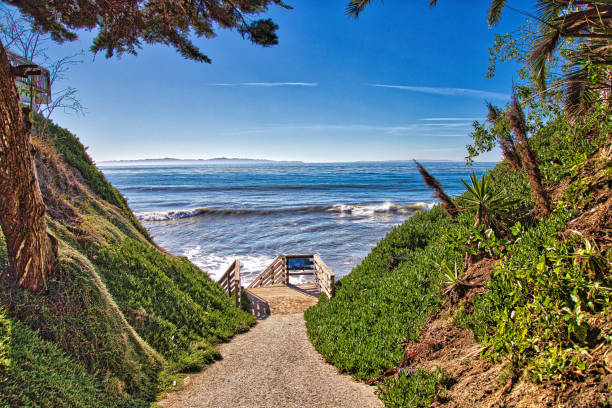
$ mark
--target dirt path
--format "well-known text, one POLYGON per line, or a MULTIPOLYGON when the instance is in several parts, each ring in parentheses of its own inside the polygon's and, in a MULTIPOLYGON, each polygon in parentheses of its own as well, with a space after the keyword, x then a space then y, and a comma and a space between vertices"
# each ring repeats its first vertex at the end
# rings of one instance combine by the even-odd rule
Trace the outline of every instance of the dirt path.
POLYGON ((173 408, 186 407, 269 407, 274 408, 299 407, 383 407, 371 387, 357 382, 347 375, 340 375, 335 368, 324 361, 307 338, 303 313, 296 314, 273 315, 261 321, 247 333, 237 336, 230 343, 219 346, 223 359, 203 371, 186 379, 183 389, 170 394, 160 402, 160 406, 173 408))

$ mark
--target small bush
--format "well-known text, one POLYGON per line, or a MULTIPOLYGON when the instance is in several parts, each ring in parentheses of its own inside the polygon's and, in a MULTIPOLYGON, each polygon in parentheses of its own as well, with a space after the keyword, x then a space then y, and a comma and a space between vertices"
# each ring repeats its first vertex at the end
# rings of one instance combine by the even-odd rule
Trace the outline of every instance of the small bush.
POLYGON ((419 369, 400 373, 398 379, 389 379, 379 386, 379 397, 385 405, 385 407, 396 408, 423 408, 430 407, 431 403, 444 391, 444 383, 447 379, 446 375, 440 370, 431 372, 419 369))
POLYGON ((599 254, 589 243, 573 239, 559 241, 558 232, 565 228, 565 224, 569 219, 569 213, 562 208, 558 208, 552 216, 540 222, 537 227, 525 232, 509 251, 507 258, 503 260, 496 269, 487 292, 474 300, 474 314, 460 317, 461 324, 473 329, 488 347, 488 355, 498 360, 508 355, 516 368, 526 368, 535 381, 562 379, 567 368, 572 366, 580 370, 584 366, 582 348, 588 346, 597 330, 588 324, 591 314, 612 309, 612 294, 609 289, 612 279, 605 267, 611 256, 611 250, 599 254))

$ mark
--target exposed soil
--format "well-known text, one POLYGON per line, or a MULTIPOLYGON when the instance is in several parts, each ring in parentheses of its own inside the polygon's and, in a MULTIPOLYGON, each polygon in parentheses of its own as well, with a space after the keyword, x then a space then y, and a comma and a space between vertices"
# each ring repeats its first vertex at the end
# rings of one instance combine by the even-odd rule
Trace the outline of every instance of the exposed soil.
MULTIPOLYGON (((445 384, 447 391, 431 406, 440 407, 603 407, 612 385, 612 349, 607 342, 590 351, 587 368, 564 381, 552 381, 536 384, 514 372, 509 363, 494 363, 481 356, 485 348, 476 342, 471 331, 457 327, 450 318, 461 304, 470 313, 472 298, 484 292, 496 262, 489 259, 483 259, 470 266, 457 285, 443 289, 447 297, 446 303, 440 312, 431 316, 418 340, 405 344, 405 360, 397 367, 386 375, 409 375, 412 369, 420 368, 432 371, 440 368, 452 378, 445 384)), ((550 193, 555 200, 562 200, 567 189, 574 185, 583 185, 583 196, 589 198, 580 215, 568 223, 564 236, 577 235, 588 240, 598 250, 612 245, 612 182, 609 175, 612 158, 612 147, 608 144, 586 163, 584 170, 578 176, 561 184, 550 193)), ((596 337, 612 332, 612 322, 609 316, 599 314, 592 317, 591 326, 600 328, 596 337)))
POLYGON ((471 331, 457 327, 450 318, 451 312, 457 308, 457 301, 461 299, 468 305, 470 299, 484 291, 484 286, 490 279, 491 272, 496 262, 488 258, 474 264, 466 271, 462 280, 470 286, 461 286, 453 290, 441 312, 431 316, 419 339, 405 345, 405 358, 399 368, 403 373, 397 375, 404 375, 405 370, 420 368, 433 371, 440 367, 453 378, 447 385, 448 391, 441 401, 436 402, 434 406, 457 407, 489 407, 499 400, 499 394, 504 385, 498 379, 503 370, 503 365, 493 364, 479 356, 484 348, 475 341, 471 331))
MULTIPOLYGON (((431 316, 419 339, 413 342, 405 344, 405 359, 391 374, 395 376, 404 375, 411 369, 419 368, 434 371, 440 368, 452 378, 446 383, 447 391, 431 406, 452 408, 467 407, 477 408, 482 407, 583 407, 588 408, 603 407, 602 400, 612 383, 612 354, 609 347, 599 349, 592 353, 594 362, 586 372, 572 380, 563 382, 549 382, 537 385, 524 378, 516 378, 508 363, 494 363, 480 355, 485 348, 476 342, 471 331, 457 327, 452 321, 451 317, 458 307, 458 300, 462 300, 462 305, 469 311, 471 298, 484 291, 484 285, 489 279, 496 262, 486 258, 471 266, 465 273, 463 281, 470 284, 453 292, 440 312, 431 316)), ((608 322, 604 324, 604 330, 612 331, 612 325, 607 326, 608 322)))
POLYGON ((612 245, 612 179, 609 175, 612 159, 612 146, 609 145, 602 149, 597 157, 588 162, 585 171, 588 176, 586 178, 586 193, 592 195, 589 205, 581 215, 569 223, 566 234, 572 233, 576 233, 586 238, 587 237, 600 247, 612 245))

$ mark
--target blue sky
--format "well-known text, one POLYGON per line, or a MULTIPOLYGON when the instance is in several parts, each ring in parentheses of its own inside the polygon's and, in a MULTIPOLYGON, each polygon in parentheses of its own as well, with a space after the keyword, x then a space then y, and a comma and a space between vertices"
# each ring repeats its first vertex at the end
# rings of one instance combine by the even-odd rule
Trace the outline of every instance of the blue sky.
MULTIPOLYGON (((138 55, 109 59, 86 52, 83 63, 71 69, 67 83, 78 88, 81 101, 88 108, 85 117, 58 112, 53 115, 56 122, 76 133, 96 161, 168 157, 187 158, 240 157, 317 162, 365 160, 463 160, 473 120, 482 120, 486 112, 484 100, 503 105, 508 100, 517 67, 510 64, 499 65, 496 78, 484 80, 488 62, 488 48, 493 42, 494 33, 512 31, 522 22, 522 16, 506 9, 501 26, 491 31, 486 24, 487 0, 439 1, 437 7, 429 9, 427 0, 375 2, 357 21, 344 16, 346 0, 326 1, 289 0, 295 10, 271 9, 269 14, 279 25, 280 45, 265 49, 245 41, 235 32, 223 31, 213 40, 195 40, 204 52, 214 60, 212 66, 185 60, 172 49, 162 46, 145 46, 138 55)), ((83 31, 78 42, 52 47, 52 55, 64 55, 90 46, 93 34, 83 31)), ((497 151, 481 158, 492 161, 500 159, 497 151)), ((526 0, 511 3, 516 7, 526 9, 526 0)))

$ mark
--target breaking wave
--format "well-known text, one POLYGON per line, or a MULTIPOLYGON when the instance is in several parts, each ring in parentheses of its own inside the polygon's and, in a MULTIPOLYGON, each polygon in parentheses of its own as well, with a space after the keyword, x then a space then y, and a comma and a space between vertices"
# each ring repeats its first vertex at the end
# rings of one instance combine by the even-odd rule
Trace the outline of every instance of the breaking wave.
POLYGON ((378 204, 336 204, 327 206, 319 205, 302 207, 267 209, 223 209, 207 208, 183 209, 136 213, 136 217, 142 221, 165 221, 199 216, 214 215, 265 215, 285 213, 290 214, 300 214, 322 212, 334 212, 342 215, 361 216, 371 216, 384 213, 406 213, 431 209, 436 204, 423 202, 407 205, 399 205, 389 202, 378 204))

